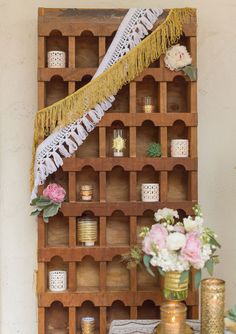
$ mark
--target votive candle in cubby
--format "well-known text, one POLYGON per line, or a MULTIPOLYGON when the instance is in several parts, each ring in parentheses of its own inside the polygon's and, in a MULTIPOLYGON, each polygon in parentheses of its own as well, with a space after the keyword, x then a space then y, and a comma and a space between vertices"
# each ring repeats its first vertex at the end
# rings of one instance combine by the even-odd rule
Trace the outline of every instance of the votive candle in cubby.
POLYGON ((141 187, 141 191, 142 199, 143 202, 155 202, 159 201, 159 184, 157 183, 143 183, 141 187))
POLYGON ((186 306, 183 303, 167 302, 161 306, 161 334, 182 334, 186 331, 185 330, 186 312, 187 310, 186 306))
POLYGON ((66 53, 64 51, 60 51, 54 50, 56 51, 49 51, 47 55, 48 57, 48 67, 51 68, 65 68, 66 66, 66 53))
POLYGON ((201 285, 201 334, 224 334, 224 311, 225 289, 225 283, 223 280, 214 278, 210 278, 202 280, 201 285))
POLYGON ((81 326, 82 334, 94 334, 95 332, 95 318, 93 317, 83 317, 81 320, 81 326))
POLYGON ((171 140, 171 157, 177 157, 184 158, 189 156, 189 141, 186 139, 175 139, 171 140))
POLYGON ((78 218, 77 227, 77 233, 78 241, 86 246, 94 246, 96 241, 97 241, 97 220, 94 218, 88 217, 86 216, 79 219, 78 218))
POLYGON ((91 201, 93 196, 93 189, 92 185, 81 185, 80 190, 81 199, 84 201, 91 201))
POLYGON ((124 151, 126 147, 126 141, 124 137, 124 130, 122 129, 114 129, 113 132, 113 140, 112 144, 113 154, 114 157, 123 157, 124 155, 124 151))
POLYGON ((61 292, 66 290, 67 288, 67 272, 63 270, 52 270, 54 271, 49 271, 49 290, 53 292, 61 292))
POLYGON ((152 96, 145 96, 143 99, 143 112, 146 113, 150 113, 154 112, 155 105, 154 107, 154 105, 152 96))

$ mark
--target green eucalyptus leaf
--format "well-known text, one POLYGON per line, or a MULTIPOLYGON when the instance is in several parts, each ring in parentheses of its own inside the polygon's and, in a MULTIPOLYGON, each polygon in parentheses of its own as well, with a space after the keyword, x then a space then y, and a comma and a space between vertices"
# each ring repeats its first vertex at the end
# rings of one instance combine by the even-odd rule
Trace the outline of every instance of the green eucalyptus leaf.
POLYGON ((210 244, 213 245, 218 248, 221 248, 221 246, 217 241, 215 238, 208 234, 208 235, 210 239, 210 244))
POLYGON ((206 262, 205 267, 206 267, 208 272, 210 276, 213 276, 214 267, 214 263, 213 259, 210 259, 206 262))
POLYGON ((30 215, 31 216, 38 216, 42 210, 37 209, 33 211, 32 211, 30 215))
POLYGON ((189 274, 189 272, 187 271, 183 271, 181 274, 180 279, 180 283, 182 283, 188 278, 189 274))
POLYGON ((191 65, 188 65, 182 68, 182 69, 185 74, 189 77, 191 81, 195 81, 197 78, 197 71, 196 67, 195 67, 191 65))
POLYGON ((147 271, 151 276, 155 277, 155 275, 152 270, 150 264, 151 257, 145 254, 143 257, 143 262, 145 266, 147 271))
POLYGON ((44 222, 47 223, 49 222, 49 218, 47 217, 43 217, 44 222))
POLYGON ((194 279, 195 283, 195 288, 198 289, 201 281, 202 274, 201 270, 198 270, 195 275, 194 279))
POLYGON ((45 207, 44 211, 43 212, 43 217, 51 217, 55 216, 58 212, 60 205, 58 205, 52 204, 52 205, 45 207))
POLYGON ((36 205, 40 207, 44 207, 49 205, 53 203, 52 202, 50 199, 44 197, 40 197, 36 202, 36 205))
POLYGON ((39 198, 37 197, 33 199, 30 204, 31 206, 35 206, 39 198))
POLYGON ((158 266, 158 270, 160 274, 160 275, 164 277, 165 276, 165 272, 159 267, 158 266))

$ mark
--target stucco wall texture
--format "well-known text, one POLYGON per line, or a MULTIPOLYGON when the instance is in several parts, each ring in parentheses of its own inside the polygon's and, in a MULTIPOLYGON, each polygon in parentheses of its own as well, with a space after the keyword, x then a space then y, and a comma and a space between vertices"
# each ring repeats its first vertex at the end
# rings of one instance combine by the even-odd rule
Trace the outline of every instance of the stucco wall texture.
POLYGON ((35 292, 35 276, 34 272, 37 268, 36 251, 37 244, 35 219, 30 217, 29 196, 29 169, 31 157, 31 146, 33 131, 33 118, 37 108, 37 7, 104 8, 121 7, 162 7, 166 8, 190 6, 198 8, 198 61, 199 79, 198 100, 199 122, 199 199, 205 214, 206 223, 216 230, 222 244, 221 261, 215 272, 215 276, 225 279, 227 284, 226 302, 228 307, 236 303, 236 221, 235 217, 236 197, 236 150, 234 146, 236 142, 236 98, 235 91, 236 73, 234 64, 236 48, 236 0, 208 0, 184 1, 177 0, 141 1, 99 1, 61 0, 55 1, 45 0, 0 0, 0 136, 1 140, 0 157, 0 199, 1 203, 0 236, 1 258, 0 256, 1 298, 0 313, 1 319, 0 332, 4 334, 37 334, 37 302, 35 292))

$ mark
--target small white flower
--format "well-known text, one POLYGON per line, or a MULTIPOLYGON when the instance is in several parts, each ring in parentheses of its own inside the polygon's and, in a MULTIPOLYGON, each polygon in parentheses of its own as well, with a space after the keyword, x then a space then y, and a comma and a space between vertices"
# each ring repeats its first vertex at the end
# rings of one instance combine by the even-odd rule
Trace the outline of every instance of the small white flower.
POLYGON ((169 236, 167 238, 167 248, 170 250, 175 251, 180 249, 184 246, 186 242, 186 238, 184 234, 177 232, 176 232, 169 234, 169 236))
POLYGON ((178 70, 192 63, 192 59, 189 54, 185 46, 178 44, 169 48, 167 51, 164 59, 166 67, 173 71, 176 70, 178 70))
POLYGON ((201 217, 197 217, 194 219, 190 216, 187 218, 185 218, 183 219, 184 227, 187 232, 191 232, 196 231, 202 232, 203 220, 201 217))
POLYGON ((158 265, 158 257, 157 256, 153 256, 151 260, 150 259, 150 263, 153 267, 157 267, 158 265))
POLYGON ((167 225, 167 230, 170 232, 174 231, 174 226, 172 225, 167 225))
POLYGON ((164 209, 159 209, 154 215, 154 217, 156 221, 157 222, 161 221, 163 219, 167 219, 168 217, 179 218, 178 212, 175 210, 174 210, 167 208, 162 208, 164 209))

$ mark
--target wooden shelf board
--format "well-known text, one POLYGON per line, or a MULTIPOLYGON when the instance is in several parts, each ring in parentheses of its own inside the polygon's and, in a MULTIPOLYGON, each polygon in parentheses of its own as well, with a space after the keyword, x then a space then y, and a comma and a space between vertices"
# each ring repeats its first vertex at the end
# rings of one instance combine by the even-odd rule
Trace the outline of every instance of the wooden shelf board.
POLYGON ((120 158, 108 157, 106 158, 76 158, 64 159, 62 169, 66 172, 77 172, 82 170, 86 166, 90 166, 96 171, 110 171, 116 166, 121 166, 126 171, 142 171, 143 167, 149 165, 153 167, 157 171, 172 171, 175 166, 180 165, 184 167, 188 171, 193 171, 197 170, 197 158, 163 158, 165 157, 157 158, 142 157, 138 158, 130 158, 126 157, 120 158))

